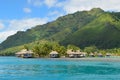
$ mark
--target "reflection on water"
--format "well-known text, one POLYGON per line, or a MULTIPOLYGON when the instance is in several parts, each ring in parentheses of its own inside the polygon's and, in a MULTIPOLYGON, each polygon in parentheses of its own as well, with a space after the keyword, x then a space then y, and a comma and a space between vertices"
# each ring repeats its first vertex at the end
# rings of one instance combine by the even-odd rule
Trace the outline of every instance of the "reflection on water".
POLYGON ((77 80, 75 79, 84 80, 116 80, 120 80, 120 62, 106 62, 84 61, 75 61, 69 60, 69 61, 64 60, 60 60, 40 59, 25 59, 10 57, 3 57, 5 58, 0 58, 0 80, 77 80))

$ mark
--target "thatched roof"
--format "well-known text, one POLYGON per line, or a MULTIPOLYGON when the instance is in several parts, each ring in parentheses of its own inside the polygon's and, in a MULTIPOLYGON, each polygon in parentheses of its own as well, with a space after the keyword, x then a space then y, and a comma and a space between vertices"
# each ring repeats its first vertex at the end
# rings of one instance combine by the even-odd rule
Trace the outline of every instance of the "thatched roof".
POLYGON ((74 54, 81 54, 80 50, 76 50, 76 52, 75 52, 70 49, 71 50, 67 50, 67 54, 69 55, 74 54))
POLYGON ((86 55, 88 53, 85 52, 81 52, 82 55, 86 55))
POLYGON ((52 51, 52 52, 49 53, 51 54, 60 54, 56 51, 52 51))
POLYGON ((110 53, 106 53, 107 56, 110 56, 112 54, 110 53))
POLYGON ((94 55, 94 53, 90 53, 89 55, 94 55))
POLYGON ((14 53, 17 54, 21 54, 21 52, 16 52, 18 53, 14 53))
POLYGON ((18 54, 32 54, 34 53, 30 50, 25 49, 21 50, 22 51, 15 53, 18 54))
POLYGON ((72 52, 71 48, 70 50, 67 50, 67 54, 73 53, 72 52))
POLYGON ((102 53, 98 53, 97 55, 104 55, 102 53))

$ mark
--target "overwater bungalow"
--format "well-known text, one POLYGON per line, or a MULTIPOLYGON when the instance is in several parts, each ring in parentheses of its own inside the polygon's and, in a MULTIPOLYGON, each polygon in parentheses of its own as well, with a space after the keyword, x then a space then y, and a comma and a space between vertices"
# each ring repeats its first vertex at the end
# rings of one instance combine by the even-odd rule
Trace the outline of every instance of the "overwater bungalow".
POLYGON ((59 57, 59 53, 57 51, 53 51, 51 52, 50 53, 50 58, 58 58, 59 57))
POLYGON ((89 56, 91 57, 95 57, 95 54, 94 53, 90 53, 89 56))
POLYGON ((97 56, 99 57, 103 57, 103 54, 102 53, 98 53, 97 56))
POLYGON ((110 57, 112 55, 110 53, 106 53, 106 57, 110 57))
POLYGON ((33 56, 33 52, 30 50, 24 49, 19 52, 15 53, 17 57, 28 58, 32 58, 33 56))
POLYGON ((80 56, 82 57, 86 57, 87 53, 83 52, 82 51, 80 56))
POLYGON ((67 50, 67 54, 69 58, 73 58, 75 56, 73 54, 75 53, 71 50, 67 50))
POLYGON ((81 50, 72 51, 74 50, 67 50, 67 54, 69 58, 78 58, 83 57, 87 54, 81 54, 83 53, 79 51, 81 50))

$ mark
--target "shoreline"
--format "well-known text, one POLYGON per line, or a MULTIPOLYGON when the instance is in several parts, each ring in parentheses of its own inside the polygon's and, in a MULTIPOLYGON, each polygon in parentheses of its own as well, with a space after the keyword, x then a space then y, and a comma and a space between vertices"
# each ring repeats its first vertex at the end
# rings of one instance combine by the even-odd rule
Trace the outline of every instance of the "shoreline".
POLYGON ((115 62, 113 61, 118 62, 120 61, 120 57, 85 57, 83 58, 41 58, 44 59, 57 60, 66 60, 70 61, 68 60, 79 61, 104 61, 107 62, 105 61, 111 62, 115 62))
MULTIPOLYGON (((22 59, 41 59, 46 60, 44 59, 49 60, 60 60, 73 61, 103 61, 107 62, 105 61, 112 62, 120 62, 120 57, 116 56, 111 56, 113 57, 90 57, 76 58, 21 58, 22 59)), ((0 56, 0 57, 4 57, 2 58, 7 57, 11 57, 9 58, 14 57, 16 56, 0 56)), ((21 57, 15 57, 17 58, 21 59, 19 58, 21 57)))

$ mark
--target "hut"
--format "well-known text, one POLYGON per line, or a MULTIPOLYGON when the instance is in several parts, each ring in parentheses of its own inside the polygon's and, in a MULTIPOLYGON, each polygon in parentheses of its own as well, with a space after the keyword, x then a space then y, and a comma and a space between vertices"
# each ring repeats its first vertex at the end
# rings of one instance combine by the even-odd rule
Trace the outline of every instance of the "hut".
POLYGON ((67 50, 68 57, 71 58, 80 58, 81 57, 81 53, 80 50, 75 51, 69 50, 67 50))
POLYGON ((87 53, 83 52, 82 51, 80 56, 82 57, 86 57, 87 53))
POLYGON ((73 54, 75 53, 71 50, 67 50, 67 54, 69 58, 73 58, 75 56, 73 54))
POLYGON ((99 57, 103 57, 103 54, 102 53, 98 53, 97 56, 99 57))
POLYGON ((95 57, 94 53, 90 53, 89 56, 91 57, 95 57))
POLYGON ((21 53, 19 52, 18 52, 14 54, 18 57, 21 57, 21 53))
POLYGON ((53 51, 51 52, 50 53, 50 58, 58 58, 59 57, 59 53, 57 51, 53 51))
POLYGON ((17 57, 30 58, 34 57, 33 56, 33 52, 30 50, 24 49, 19 52, 15 53, 17 57))
POLYGON ((110 53, 106 53, 106 57, 110 57, 112 55, 110 53))

